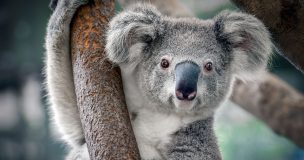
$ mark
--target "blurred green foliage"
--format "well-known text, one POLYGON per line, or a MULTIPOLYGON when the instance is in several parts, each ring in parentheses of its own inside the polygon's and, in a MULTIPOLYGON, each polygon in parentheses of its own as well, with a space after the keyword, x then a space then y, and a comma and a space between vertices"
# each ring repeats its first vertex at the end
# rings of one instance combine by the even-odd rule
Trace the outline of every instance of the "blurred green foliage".
POLYGON ((216 132, 219 140, 219 143, 224 160, 279 160, 303 159, 304 151, 299 151, 297 147, 285 138, 278 136, 262 122, 252 117, 248 122, 244 123, 233 123, 227 124, 228 121, 218 123, 216 132), (297 152, 303 155, 300 157, 296 156, 297 152))
POLYGON ((198 11, 197 16, 198 17, 202 19, 206 19, 214 17, 215 15, 224 10, 237 10, 237 7, 231 3, 225 3, 227 4, 223 4, 213 9, 211 10, 213 11, 202 11, 204 10, 198 11))

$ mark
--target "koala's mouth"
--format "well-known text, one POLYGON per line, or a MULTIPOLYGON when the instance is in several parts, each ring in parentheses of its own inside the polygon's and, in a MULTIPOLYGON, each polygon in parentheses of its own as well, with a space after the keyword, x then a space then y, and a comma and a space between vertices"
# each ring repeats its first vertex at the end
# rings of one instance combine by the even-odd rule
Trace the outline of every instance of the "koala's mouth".
POLYGON ((198 98, 193 99, 195 100, 190 101, 180 100, 176 98, 172 98, 172 102, 177 110, 180 111, 186 111, 188 112, 196 109, 201 104, 201 100, 198 98))

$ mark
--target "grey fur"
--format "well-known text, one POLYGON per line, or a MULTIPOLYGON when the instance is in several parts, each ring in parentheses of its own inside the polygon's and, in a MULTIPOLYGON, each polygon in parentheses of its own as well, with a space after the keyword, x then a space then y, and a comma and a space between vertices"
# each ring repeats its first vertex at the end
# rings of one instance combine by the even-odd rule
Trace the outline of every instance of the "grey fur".
POLYGON ((179 159, 186 160, 197 160, 201 159, 206 160, 204 159, 213 160, 220 160, 221 158, 220 152, 218 147, 216 138, 213 130, 213 117, 211 117, 206 119, 193 122, 186 127, 182 128, 174 134, 174 138, 167 151, 167 155, 166 159, 175 160, 179 159))
MULTIPOLYGON (((251 15, 226 11, 221 13, 213 19, 207 20, 201 20, 194 18, 174 18, 163 16, 152 5, 138 4, 124 11, 113 18, 108 28, 106 50, 109 59, 121 68, 125 94, 128 107, 130 113, 137 113, 131 120, 142 158, 147 159, 221 159, 213 129, 213 117, 215 109, 226 100, 230 93, 232 83, 235 76, 246 78, 251 75, 265 69, 266 64, 271 51, 271 43, 268 31, 260 21, 251 15), (198 65, 201 69, 197 86, 197 97, 186 105, 176 99, 174 92, 175 77, 174 69, 177 64, 185 61, 190 61, 198 65), (162 58, 169 59, 171 63, 169 69, 162 69, 159 64, 162 58), (214 63, 214 70, 209 73, 203 69, 206 61, 214 63)), ((86 1, 72 0, 74 1, 60 0, 49 22, 46 40, 47 58, 46 65, 47 85, 51 106, 51 112, 64 141, 70 145, 72 150, 67 159, 89 159, 76 104, 70 57, 69 56, 69 25, 76 8, 86 1)))

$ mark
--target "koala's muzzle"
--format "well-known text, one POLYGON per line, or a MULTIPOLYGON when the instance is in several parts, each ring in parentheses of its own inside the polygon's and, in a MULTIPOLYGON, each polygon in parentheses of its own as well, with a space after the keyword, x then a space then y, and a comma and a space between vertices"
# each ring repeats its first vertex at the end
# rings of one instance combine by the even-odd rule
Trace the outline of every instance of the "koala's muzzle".
POLYGON ((178 63, 175 68, 175 91, 176 97, 180 100, 186 100, 190 101, 194 99, 196 97, 197 89, 197 84, 200 71, 200 67, 196 64, 193 62, 186 61, 184 62, 178 63))

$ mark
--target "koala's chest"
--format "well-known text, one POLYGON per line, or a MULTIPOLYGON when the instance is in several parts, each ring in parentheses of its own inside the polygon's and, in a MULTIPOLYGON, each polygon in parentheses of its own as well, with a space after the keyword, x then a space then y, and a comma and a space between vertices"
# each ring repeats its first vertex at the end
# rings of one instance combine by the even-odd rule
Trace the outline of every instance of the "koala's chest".
POLYGON ((165 154, 168 149, 169 145, 173 143, 174 133, 183 127, 187 126, 190 123, 201 118, 199 117, 181 117, 175 114, 168 114, 157 112, 153 112, 150 110, 142 108, 144 109, 139 109, 137 113, 136 118, 132 120, 132 124, 134 132, 142 159, 163 159, 165 154))
POLYGON ((161 159, 161 152, 166 151, 167 147, 172 141, 172 135, 181 128, 184 124, 181 118, 177 116, 157 113, 142 109, 138 111, 136 118, 132 120, 132 124, 135 136, 137 141, 141 156, 145 159, 161 159))

